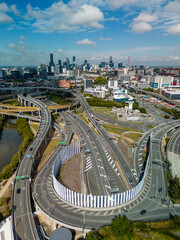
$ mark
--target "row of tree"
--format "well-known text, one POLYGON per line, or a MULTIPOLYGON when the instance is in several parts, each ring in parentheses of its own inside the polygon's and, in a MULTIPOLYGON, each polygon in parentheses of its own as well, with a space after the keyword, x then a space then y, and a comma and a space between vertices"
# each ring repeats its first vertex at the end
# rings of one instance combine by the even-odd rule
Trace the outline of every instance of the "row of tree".
POLYGON ((12 158, 10 164, 4 167, 0 174, 0 181, 1 181, 8 178, 13 174, 17 167, 19 163, 19 158, 23 156, 23 153, 27 148, 32 140, 33 140, 34 136, 28 124, 27 120, 23 118, 19 118, 17 121, 17 127, 18 131, 22 138, 22 143, 19 149, 19 153, 17 152, 12 158))
POLYGON ((171 109, 164 107, 160 107, 156 106, 156 107, 169 114, 170 115, 171 115, 176 119, 180 119, 180 111, 179 113, 177 109, 171 109))
POLYGON ((105 107, 110 107, 112 108, 114 106, 118 108, 124 107, 127 104, 125 103, 127 102, 123 101, 120 103, 119 103, 112 101, 107 100, 107 101, 103 99, 96 97, 89 97, 91 98, 87 98, 87 102, 88 102, 90 106, 94 106, 105 107))
POLYGON ((68 99, 73 97, 71 93, 63 93, 62 92, 58 93, 48 94, 47 97, 52 101, 58 104, 63 104, 61 105, 66 104, 73 102, 72 101, 72 99, 68 99))

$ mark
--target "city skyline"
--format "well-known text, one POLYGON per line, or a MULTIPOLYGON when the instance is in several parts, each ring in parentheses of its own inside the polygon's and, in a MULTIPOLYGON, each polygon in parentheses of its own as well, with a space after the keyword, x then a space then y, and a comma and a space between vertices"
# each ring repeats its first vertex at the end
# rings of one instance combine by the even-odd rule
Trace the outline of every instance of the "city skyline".
POLYGON ((1 35, 0 58, 0 66, 9 66, 38 65, 42 63, 48 64, 49 58, 49 54, 53 53, 55 64, 60 59, 63 61, 67 56, 72 62, 72 56, 76 56, 76 61, 79 65, 86 59, 92 64, 98 64, 102 61, 108 62, 111 55, 116 66, 118 62, 122 62, 126 67, 128 63, 128 56, 130 56, 132 65, 167 66, 180 66, 180 17, 179 13, 180 9, 180 1, 156 0, 149 2, 138 0, 121 0, 103 1, 92 0, 62 1, 56 2, 52 0, 47 2, 40 1, 36 2, 30 1, 26 2, 9 0, 5 2, 0 1, 0 27, 1 35))

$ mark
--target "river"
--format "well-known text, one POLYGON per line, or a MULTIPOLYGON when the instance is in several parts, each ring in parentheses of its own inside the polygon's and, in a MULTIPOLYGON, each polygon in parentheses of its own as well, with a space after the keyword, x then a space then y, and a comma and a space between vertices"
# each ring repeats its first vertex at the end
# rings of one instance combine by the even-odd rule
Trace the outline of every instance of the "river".
POLYGON ((0 139, 0 172, 2 171, 3 167, 9 164, 13 155, 19 150, 19 146, 21 145, 22 141, 22 139, 18 132, 17 128, 16 127, 16 119, 9 119, 5 122, 4 126, 0 139))

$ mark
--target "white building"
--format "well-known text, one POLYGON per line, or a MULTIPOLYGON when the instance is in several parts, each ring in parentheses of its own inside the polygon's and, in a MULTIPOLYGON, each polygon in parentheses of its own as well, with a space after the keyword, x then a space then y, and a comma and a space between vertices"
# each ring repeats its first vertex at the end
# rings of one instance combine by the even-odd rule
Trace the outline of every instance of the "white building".
POLYGON ((118 80, 108 80, 108 88, 111 89, 118 89, 118 80))
POLYGON ((166 87, 164 86, 169 86, 173 84, 173 81, 174 77, 168 76, 151 76, 150 79, 150 87, 157 88, 155 89, 166 87))
POLYGON ((132 98, 131 96, 127 94, 127 90, 122 88, 121 89, 115 90, 114 89, 113 96, 114 101, 118 102, 122 102, 123 100, 128 101, 132 101, 133 100, 133 96, 132 98))

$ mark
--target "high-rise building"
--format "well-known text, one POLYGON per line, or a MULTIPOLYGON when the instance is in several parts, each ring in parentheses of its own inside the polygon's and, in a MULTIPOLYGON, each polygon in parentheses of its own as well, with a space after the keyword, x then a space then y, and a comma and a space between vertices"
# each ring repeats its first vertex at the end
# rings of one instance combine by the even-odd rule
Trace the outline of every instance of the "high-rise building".
POLYGON ((75 62, 75 56, 73 56, 72 61, 74 64, 75 62))
POLYGON ((49 67, 53 67, 52 66, 54 67, 55 65, 53 59, 53 55, 54 54, 50 53, 50 58, 49 67))
POLYGON ((114 62, 113 64, 112 56, 110 56, 109 61, 109 65, 112 69, 114 66, 114 62))
POLYGON ((123 68, 123 63, 121 62, 119 63, 118 64, 118 68, 123 68))

